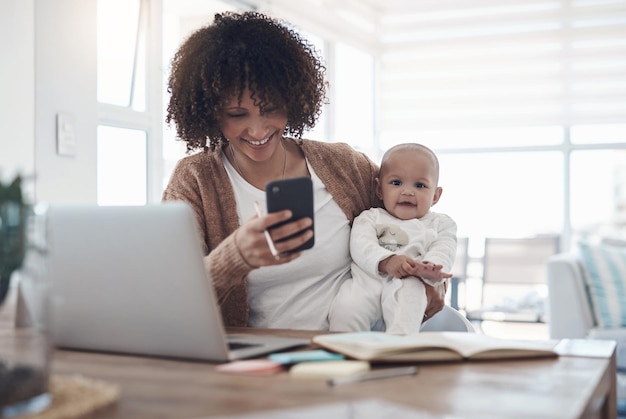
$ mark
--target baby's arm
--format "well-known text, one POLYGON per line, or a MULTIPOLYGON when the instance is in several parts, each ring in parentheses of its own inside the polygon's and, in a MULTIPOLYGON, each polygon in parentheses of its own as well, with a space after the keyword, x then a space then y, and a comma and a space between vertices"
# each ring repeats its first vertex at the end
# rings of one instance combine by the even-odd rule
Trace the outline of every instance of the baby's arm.
POLYGON ((380 245, 377 233, 376 226, 378 218, 376 208, 363 211, 360 215, 355 218, 351 231, 350 244, 350 251, 353 262, 366 272, 373 276, 378 276, 380 271, 379 269, 379 261, 389 258, 393 253, 380 245))
POLYGON ((379 272, 388 274, 400 279, 413 274, 410 273, 418 262, 411 258, 403 255, 393 255, 383 260, 379 263, 378 268, 379 272))
POLYGON ((449 273, 442 272, 444 266, 430 263, 417 261, 409 257, 402 255, 394 255, 380 262, 379 267, 379 271, 393 276, 397 278, 403 278, 408 276, 412 276, 433 281, 439 282, 445 279, 451 278, 453 275, 449 273))

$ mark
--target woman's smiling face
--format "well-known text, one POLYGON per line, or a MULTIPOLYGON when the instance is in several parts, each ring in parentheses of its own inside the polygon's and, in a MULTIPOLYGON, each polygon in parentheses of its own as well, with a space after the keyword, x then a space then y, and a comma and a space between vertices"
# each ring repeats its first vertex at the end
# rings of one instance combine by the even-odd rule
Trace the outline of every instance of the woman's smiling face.
POLYGON ((250 90, 246 89, 243 93, 240 104, 237 96, 233 97, 225 106, 221 114, 220 128, 223 134, 239 155, 244 155, 253 161, 260 162, 267 160, 273 155, 279 146, 280 142, 288 121, 286 111, 280 107, 267 106, 263 114, 260 107, 255 104, 250 90))

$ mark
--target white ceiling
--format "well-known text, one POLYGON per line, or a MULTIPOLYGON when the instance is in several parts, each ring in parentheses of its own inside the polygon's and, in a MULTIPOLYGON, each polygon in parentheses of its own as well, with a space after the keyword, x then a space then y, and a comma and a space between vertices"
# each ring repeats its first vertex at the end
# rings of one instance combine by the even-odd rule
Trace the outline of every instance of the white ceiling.
MULTIPOLYGON (((292 0, 286 1, 304 8, 310 7, 317 7, 329 10, 339 10, 361 12, 365 11, 369 14, 381 17, 387 14, 402 14, 457 9, 461 4, 463 8, 471 8, 480 6, 486 2, 482 0, 297 0, 297 3, 292 0)), ((243 7, 247 5, 258 5, 260 10, 279 6, 286 0, 216 0, 212 1, 202 0, 164 0, 164 8, 168 11, 174 11, 181 16, 196 16, 200 13, 211 12, 216 9, 225 9, 235 7, 243 7), (220 8, 220 3, 224 5, 220 8)), ((516 0, 500 0, 503 5, 516 0)), ((539 0, 527 0, 531 2, 539 0)))
MULTIPOLYGON (((375 52, 380 47, 381 35, 385 30, 396 28, 395 22, 399 17, 404 21, 412 15, 417 18, 420 14, 448 12, 453 11, 470 12, 475 8, 494 7, 494 0, 162 0, 165 13, 179 16, 186 26, 196 27, 212 20, 214 14, 225 10, 248 9, 256 5, 260 11, 268 11, 275 16, 291 23, 299 28, 319 35, 329 39, 340 39, 375 52)), ((556 0, 497 0, 498 7, 517 5, 522 1, 525 5, 540 4, 556 0)))

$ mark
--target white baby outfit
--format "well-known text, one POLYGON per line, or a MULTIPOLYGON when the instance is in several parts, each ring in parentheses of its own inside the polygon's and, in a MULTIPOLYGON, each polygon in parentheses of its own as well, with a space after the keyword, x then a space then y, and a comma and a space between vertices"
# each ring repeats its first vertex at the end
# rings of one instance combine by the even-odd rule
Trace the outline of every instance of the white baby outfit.
POLYGON ((455 221, 445 214, 430 212, 420 219, 400 220, 381 208, 372 208, 361 213, 353 222, 350 243, 352 278, 345 280, 333 303, 330 313, 330 330, 339 331, 354 331, 381 330, 386 327, 387 333, 406 334, 419 332, 427 304, 424 281, 433 286, 437 281, 422 280, 412 277, 401 279, 378 272, 379 262, 393 255, 406 255, 418 261, 424 261, 443 265, 443 272, 450 272, 456 253, 456 239, 457 227, 455 221))

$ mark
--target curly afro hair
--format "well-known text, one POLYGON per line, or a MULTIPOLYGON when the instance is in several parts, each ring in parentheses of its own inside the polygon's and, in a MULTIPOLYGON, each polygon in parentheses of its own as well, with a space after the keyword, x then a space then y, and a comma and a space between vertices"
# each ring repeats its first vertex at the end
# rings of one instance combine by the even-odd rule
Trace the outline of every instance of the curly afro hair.
POLYGON ((177 136, 187 143, 187 151, 214 149, 221 141, 226 141, 219 127, 221 112, 227 102, 237 95, 241 101, 243 91, 249 87, 256 105, 263 111, 267 106, 279 106, 286 110, 288 121, 284 134, 300 139, 305 130, 313 128, 321 112, 326 96, 325 68, 312 45, 284 23, 257 12, 234 13, 227 12, 215 15, 213 23, 194 32, 182 45, 173 58, 168 90, 171 95, 166 118, 167 123, 176 122, 177 136))

